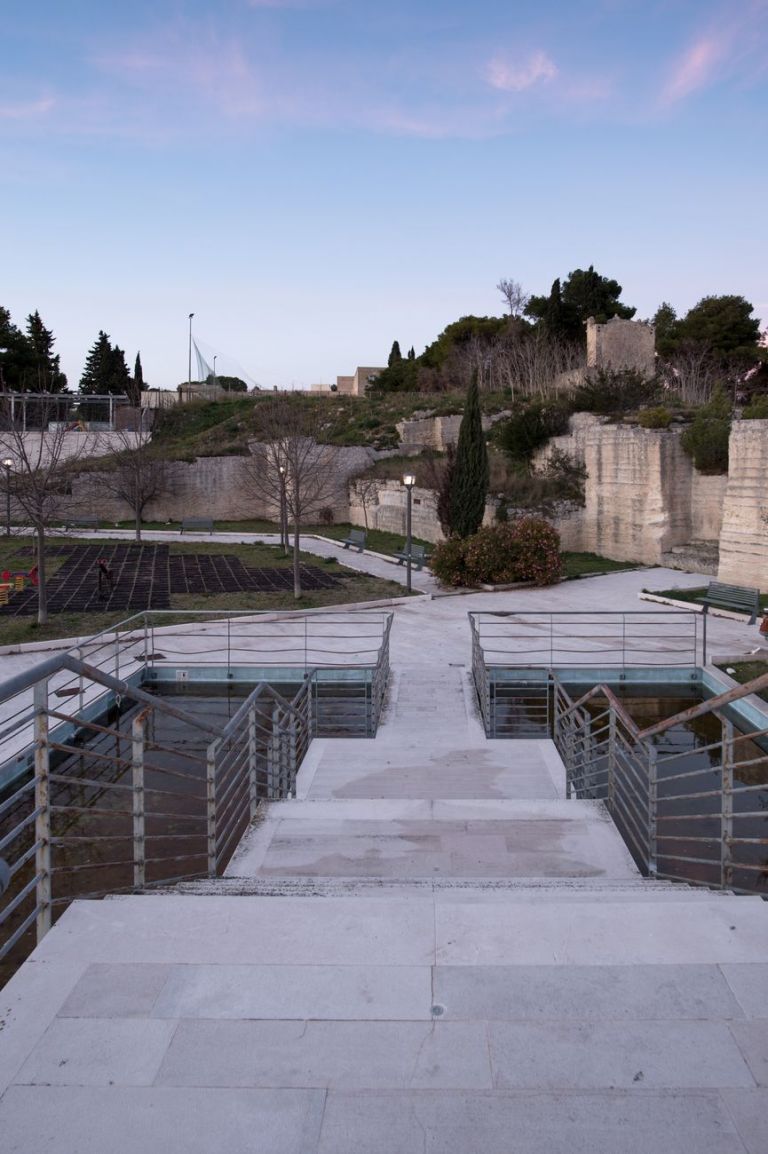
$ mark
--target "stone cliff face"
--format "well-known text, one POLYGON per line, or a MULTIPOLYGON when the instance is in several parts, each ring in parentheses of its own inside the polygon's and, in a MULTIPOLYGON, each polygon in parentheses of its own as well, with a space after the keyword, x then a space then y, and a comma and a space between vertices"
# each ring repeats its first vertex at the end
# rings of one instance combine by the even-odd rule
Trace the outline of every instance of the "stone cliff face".
POLYGON ((718 576, 722 581, 768 589, 768 420, 744 420, 733 423, 729 449, 730 467, 723 506, 723 520, 720 538, 720 560, 718 576))

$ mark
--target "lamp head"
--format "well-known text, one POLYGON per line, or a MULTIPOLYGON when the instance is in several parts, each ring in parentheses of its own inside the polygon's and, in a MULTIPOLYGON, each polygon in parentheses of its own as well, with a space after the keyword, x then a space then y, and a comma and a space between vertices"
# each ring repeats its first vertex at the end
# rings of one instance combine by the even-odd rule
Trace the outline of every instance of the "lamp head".
POLYGON ((410 474, 405 474, 403 477, 403 483, 408 489, 412 488, 415 484, 416 479, 414 475, 410 474))
POLYGON ((12 459, 7 458, 2 461, 3 466, 7 469, 11 469, 14 463, 12 459))

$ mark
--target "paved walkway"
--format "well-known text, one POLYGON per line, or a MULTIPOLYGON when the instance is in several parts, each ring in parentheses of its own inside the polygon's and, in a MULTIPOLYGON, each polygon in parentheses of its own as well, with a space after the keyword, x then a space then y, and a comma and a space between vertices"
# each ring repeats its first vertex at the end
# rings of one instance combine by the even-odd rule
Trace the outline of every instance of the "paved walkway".
MULTIPOLYGON (((601 804, 563 800, 563 769, 550 741, 486 742, 469 685, 467 608, 521 605, 511 594, 414 601, 398 608, 392 636, 393 679, 387 713, 377 739, 315 741, 300 773, 299 799, 270 805, 219 882, 182 885, 173 893, 75 903, 0 996, 0 1133, 3 1152, 211 1154, 476 1154, 765 1154, 768 1144, 768 911, 766 902, 642 880, 601 804)), ((525 593, 525 607, 625 606, 650 575, 627 574, 525 593)), ((726 621, 721 634, 724 651, 745 650, 755 632, 726 621)))

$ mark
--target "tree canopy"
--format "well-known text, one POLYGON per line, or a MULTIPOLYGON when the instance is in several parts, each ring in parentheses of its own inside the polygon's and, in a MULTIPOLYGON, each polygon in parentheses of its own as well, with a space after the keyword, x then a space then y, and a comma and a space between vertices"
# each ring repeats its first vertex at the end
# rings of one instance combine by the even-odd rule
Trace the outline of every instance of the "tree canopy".
POLYGON ((52 351, 55 340, 52 331, 45 326, 37 310, 26 318, 26 328, 23 332, 12 322, 10 312, 0 306, 0 355, 0 386, 13 391, 44 393, 57 393, 67 390, 67 377, 61 372, 59 356, 52 351))
POLYGON ((543 325, 546 330, 553 335, 570 340, 585 340, 584 325, 589 317, 594 317, 598 323, 603 323, 615 316, 625 319, 631 319, 637 310, 620 302, 622 287, 616 280, 601 276, 591 264, 587 270, 574 269, 562 284, 559 279, 555 280, 548 296, 531 296, 525 311, 527 315, 543 325))
POLYGON ((79 392, 84 395, 107 394, 132 396, 132 379, 125 360, 125 352, 116 345, 112 346, 109 336, 102 329, 87 356, 86 363, 79 384, 79 392))
POLYGON ((477 374, 474 373, 470 384, 460 427, 451 483, 450 521, 453 532, 460 537, 468 537, 477 531, 482 522, 489 482, 489 463, 479 401, 477 374))

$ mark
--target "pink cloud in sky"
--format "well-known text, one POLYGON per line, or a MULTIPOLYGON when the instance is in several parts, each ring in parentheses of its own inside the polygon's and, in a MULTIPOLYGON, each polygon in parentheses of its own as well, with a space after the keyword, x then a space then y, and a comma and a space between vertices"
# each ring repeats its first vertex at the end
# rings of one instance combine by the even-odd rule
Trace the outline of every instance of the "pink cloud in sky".
POLYGON ((662 95, 662 103, 671 104, 708 85, 712 80, 725 53, 722 41, 718 42, 712 37, 703 37, 698 40, 676 61, 669 79, 662 95))
POLYGON ((11 104, 0 104, 0 119, 19 120, 43 116, 55 107, 57 101, 52 97, 44 97, 33 101, 11 104))
POLYGON ((497 90, 509 92, 521 92, 539 83, 553 80, 558 74, 558 68, 549 56, 544 51, 538 51, 531 54, 524 63, 511 64, 501 56, 494 56, 486 67, 486 78, 489 85, 497 90))

